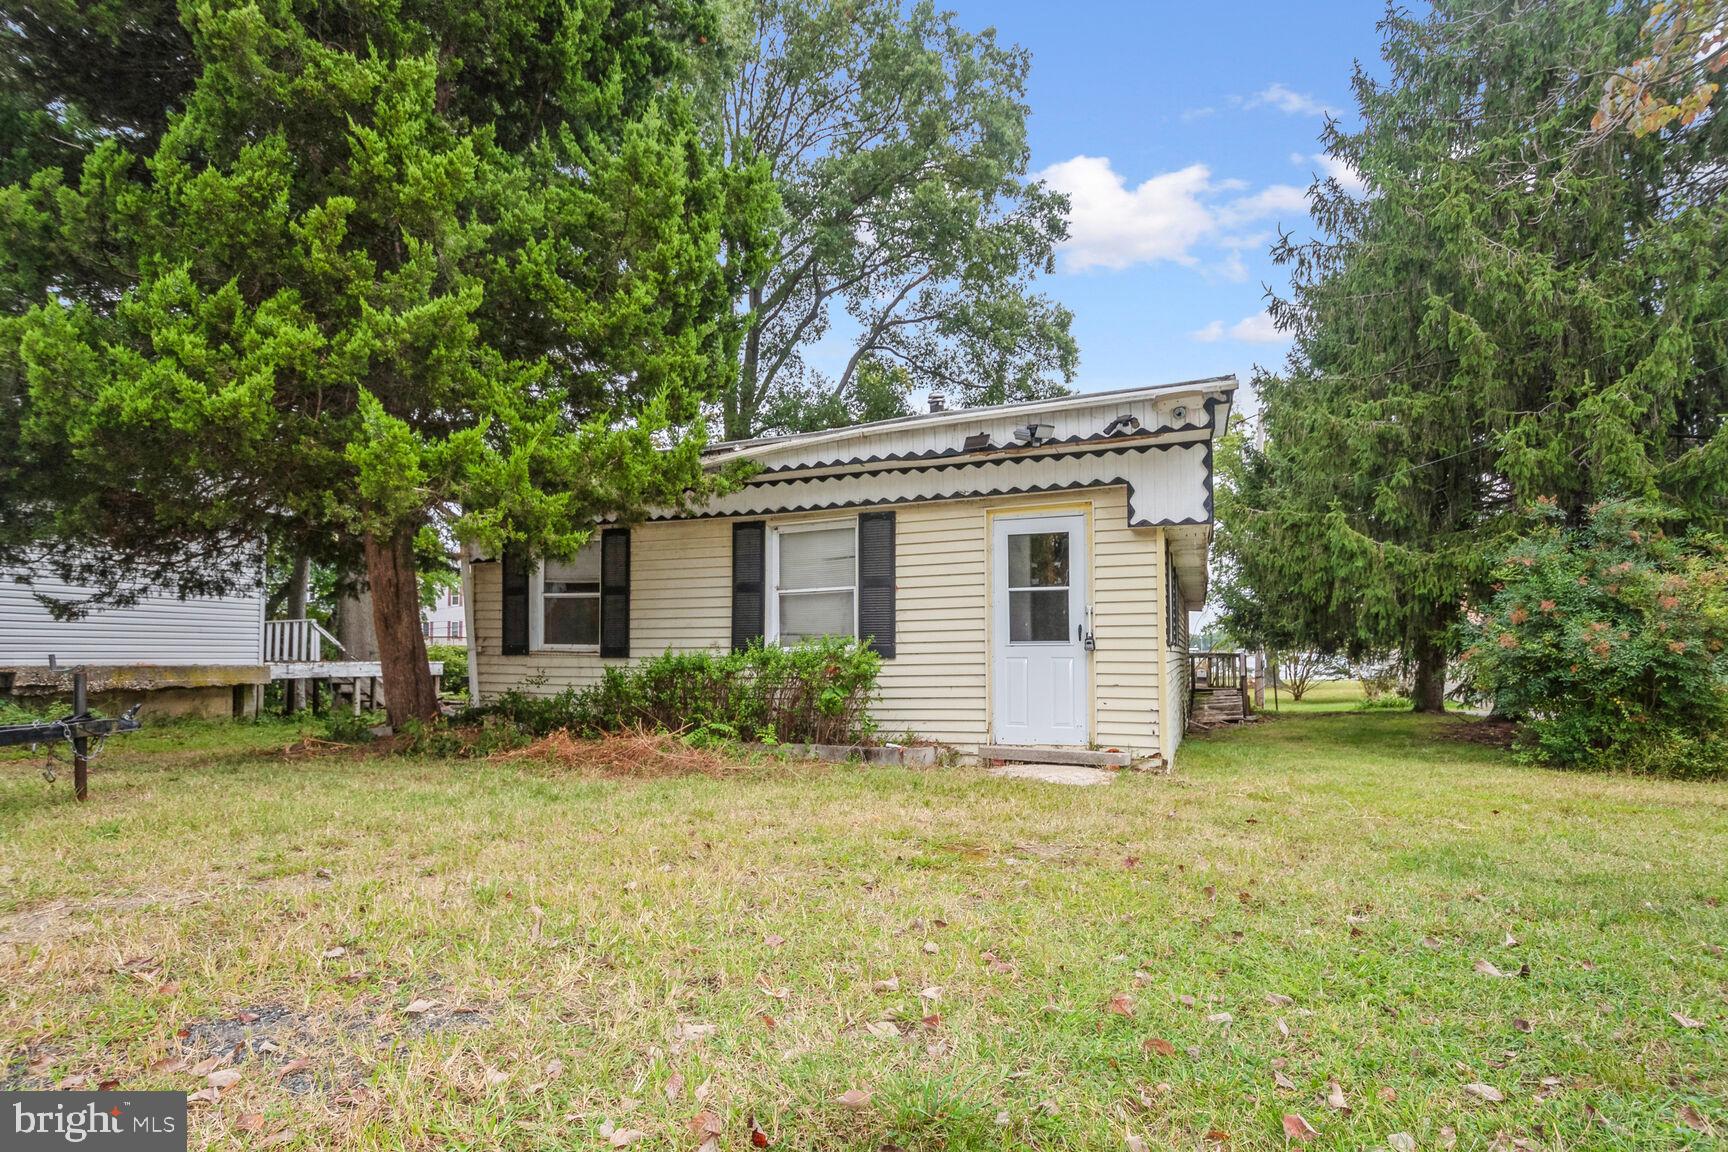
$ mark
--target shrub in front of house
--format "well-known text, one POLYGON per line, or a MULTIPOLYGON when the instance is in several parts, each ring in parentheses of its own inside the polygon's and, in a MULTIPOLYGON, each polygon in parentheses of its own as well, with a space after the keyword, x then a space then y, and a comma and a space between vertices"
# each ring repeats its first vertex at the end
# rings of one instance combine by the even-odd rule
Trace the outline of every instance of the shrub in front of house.
POLYGON ((1648 504, 1623 500, 1597 505, 1582 526, 1567 526, 1553 507, 1540 508, 1535 529, 1511 548, 1498 569, 1496 592, 1467 625, 1466 664, 1477 686, 1501 714, 1524 722, 1520 753, 1529 760, 1559 766, 1695 777, 1728 774, 1728 549, 1719 537, 1694 532, 1678 539, 1663 530, 1676 517, 1648 504))
POLYGON ((428 660, 443 663, 441 682, 443 695, 447 697, 466 697, 468 693, 467 675, 468 661, 466 644, 454 643, 427 643, 428 660))
POLYGON ((868 741, 874 728, 868 712, 880 669, 880 657, 868 647, 851 639, 825 638, 787 646, 754 644, 741 652, 669 652, 627 667, 607 667, 599 683, 544 698, 513 689, 483 711, 506 717, 537 736, 561 729, 584 735, 643 728, 715 738, 776 743, 848 744, 868 741))

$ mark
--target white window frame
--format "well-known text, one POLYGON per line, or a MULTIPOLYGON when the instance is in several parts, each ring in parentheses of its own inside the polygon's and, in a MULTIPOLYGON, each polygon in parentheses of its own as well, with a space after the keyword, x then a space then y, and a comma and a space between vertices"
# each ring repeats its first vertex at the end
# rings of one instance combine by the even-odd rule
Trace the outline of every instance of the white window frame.
POLYGON ((852 638, 857 639, 859 630, 860 586, 858 536, 858 522, 855 517, 770 525, 767 573, 767 602, 765 606, 765 642, 780 644, 780 541, 783 534, 847 528, 852 532, 854 557, 853 582, 848 586, 795 589, 792 594, 805 593, 851 591, 853 599, 852 638))
MULTIPOLYGON (((597 641, 593 644, 549 644, 544 641, 544 560, 535 565, 531 584, 530 633, 530 650, 597 654, 600 650, 599 637, 604 635, 603 587, 598 587, 592 598, 596 600, 597 628, 597 641)), ((590 594, 580 593, 559 593, 560 597, 585 598, 590 594)), ((590 546, 598 550, 600 545, 597 533, 590 546)))

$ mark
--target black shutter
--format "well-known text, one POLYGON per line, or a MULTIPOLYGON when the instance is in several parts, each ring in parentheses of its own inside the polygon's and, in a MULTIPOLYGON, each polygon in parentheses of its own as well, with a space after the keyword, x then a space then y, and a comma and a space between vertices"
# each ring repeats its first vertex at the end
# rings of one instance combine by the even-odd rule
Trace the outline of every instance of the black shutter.
POLYGON ((502 588, 502 654, 507 655, 526 655, 529 651, 529 574, 526 559, 520 551, 505 547, 501 566, 502 588))
POLYGON ((628 657, 630 653, 630 533, 628 528, 607 528, 601 534, 601 593, 600 656, 605 657, 628 657))
POLYGON ((896 562, 895 547, 896 513, 888 511, 861 514, 858 518, 859 636, 870 638, 871 647, 886 660, 896 656, 896 562))
POLYGON ((734 651, 742 650, 763 636, 765 623, 765 524, 762 520, 733 523, 733 551, 732 646, 734 651))

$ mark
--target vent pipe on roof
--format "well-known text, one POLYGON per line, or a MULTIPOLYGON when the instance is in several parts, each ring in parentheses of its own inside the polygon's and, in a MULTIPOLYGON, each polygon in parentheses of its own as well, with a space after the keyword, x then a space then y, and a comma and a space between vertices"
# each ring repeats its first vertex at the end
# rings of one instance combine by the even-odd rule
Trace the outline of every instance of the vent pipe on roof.
POLYGON ((928 412, 933 413, 940 413, 946 411, 946 399, 944 393, 937 391, 931 391, 928 396, 928 412))

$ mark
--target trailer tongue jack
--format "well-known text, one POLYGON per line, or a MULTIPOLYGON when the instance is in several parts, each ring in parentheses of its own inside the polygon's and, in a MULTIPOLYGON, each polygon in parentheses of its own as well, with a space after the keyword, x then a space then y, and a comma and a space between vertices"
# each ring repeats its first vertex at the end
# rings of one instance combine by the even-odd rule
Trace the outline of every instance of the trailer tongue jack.
POLYGON ((137 718, 140 706, 135 705, 117 718, 101 718, 90 715, 88 704, 88 682, 86 673, 80 669, 73 676, 73 713, 59 720, 0 726, 0 747, 47 745, 50 750, 63 741, 71 747, 75 796, 80 802, 88 798, 88 762, 92 758, 91 741, 95 739, 98 752, 104 741, 113 734, 136 731, 142 727, 137 718))

